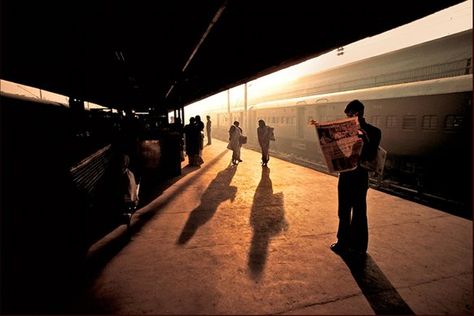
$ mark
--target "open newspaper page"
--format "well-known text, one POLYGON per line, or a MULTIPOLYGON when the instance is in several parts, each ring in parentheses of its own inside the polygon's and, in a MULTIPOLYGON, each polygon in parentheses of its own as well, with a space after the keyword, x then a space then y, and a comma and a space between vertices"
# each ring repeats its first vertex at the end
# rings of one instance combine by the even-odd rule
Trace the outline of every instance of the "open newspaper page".
POLYGON ((354 170, 357 166, 360 156, 362 150, 363 142, 358 136, 358 130, 359 126, 357 118, 355 117, 328 122, 319 123, 315 124, 320 146, 329 172, 342 172, 354 170))

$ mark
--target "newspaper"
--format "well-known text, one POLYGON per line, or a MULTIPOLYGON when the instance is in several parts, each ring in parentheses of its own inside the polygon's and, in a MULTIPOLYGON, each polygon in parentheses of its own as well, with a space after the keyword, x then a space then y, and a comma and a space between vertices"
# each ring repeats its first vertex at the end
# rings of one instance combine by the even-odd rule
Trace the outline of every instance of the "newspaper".
POLYGON ((313 121, 311 122, 316 128, 317 135, 322 153, 324 157, 329 172, 343 172, 353 170, 357 168, 358 163, 362 150, 363 143, 362 139, 358 137, 358 133, 359 125, 357 117, 353 117, 329 122, 317 123, 313 121))

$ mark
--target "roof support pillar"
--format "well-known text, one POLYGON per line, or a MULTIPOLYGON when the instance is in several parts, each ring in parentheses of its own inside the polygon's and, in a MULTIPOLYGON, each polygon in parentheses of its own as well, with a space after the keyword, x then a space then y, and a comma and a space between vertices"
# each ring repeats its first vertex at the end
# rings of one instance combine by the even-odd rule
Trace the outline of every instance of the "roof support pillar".
POLYGON ((227 108, 229 123, 229 125, 232 125, 233 122, 231 121, 230 112, 230 89, 227 89, 227 108))
POLYGON ((247 92, 248 94, 247 86, 247 82, 245 82, 244 85, 244 112, 243 116, 244 120, 244 130, 248 131, 249 125, 247 111, 248 104, 247 103, 247 92))

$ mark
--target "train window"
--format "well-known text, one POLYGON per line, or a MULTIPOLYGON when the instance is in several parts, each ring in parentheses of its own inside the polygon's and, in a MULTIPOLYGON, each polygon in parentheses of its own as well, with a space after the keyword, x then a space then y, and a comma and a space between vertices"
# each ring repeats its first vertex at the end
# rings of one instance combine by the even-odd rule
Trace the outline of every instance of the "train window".
POLYGON ((378 115, 376 115, 371 117, 371 124, 378 127, 381 127, 383 123, 382 122, 382 116, 378 115))
POLYGON ((464 117, 459 115, 447 115, 445 119, 445 129, 452 130, 457 130, 462 128, 464 124, 464 117))
POLYGON ((403 129, 410 130, 414 130, 416 127, 416 116, 414 115, 406 115, 403 117, 402 128, 403 129))
POLYGON ((387 116, 386 121, 386 127, 389 128, 394 128, 398 127, 398 121, 396 116, 387 116))
POLYGON ((422 129, 428 130, 432 130, 437 128, 438 124, 438 116, 434 115, 424 115, 422 121, 422 129))

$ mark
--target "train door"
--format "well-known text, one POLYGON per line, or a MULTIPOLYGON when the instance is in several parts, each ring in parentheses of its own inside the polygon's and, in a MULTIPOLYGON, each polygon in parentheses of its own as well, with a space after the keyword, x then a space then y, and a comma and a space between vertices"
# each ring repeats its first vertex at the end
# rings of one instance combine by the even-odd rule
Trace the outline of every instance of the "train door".
POLYGON ((217 116, 217 128, 213 128, 213 135, 218 138, 220 137, 221 140, 227 140, 228 137, 227 132, 230 126, 229 121, 229 115, 226 113, 219 113, 217 116))
POLYGON ((298 107, 297 110, 297 122, 296 126, 297 130, 297 135, 298 139, 304 139, 304 134, 305 128, 307 125, 307 124, 305 121, 304 113, 305 115, 305 108, 303 107, 298 107))

